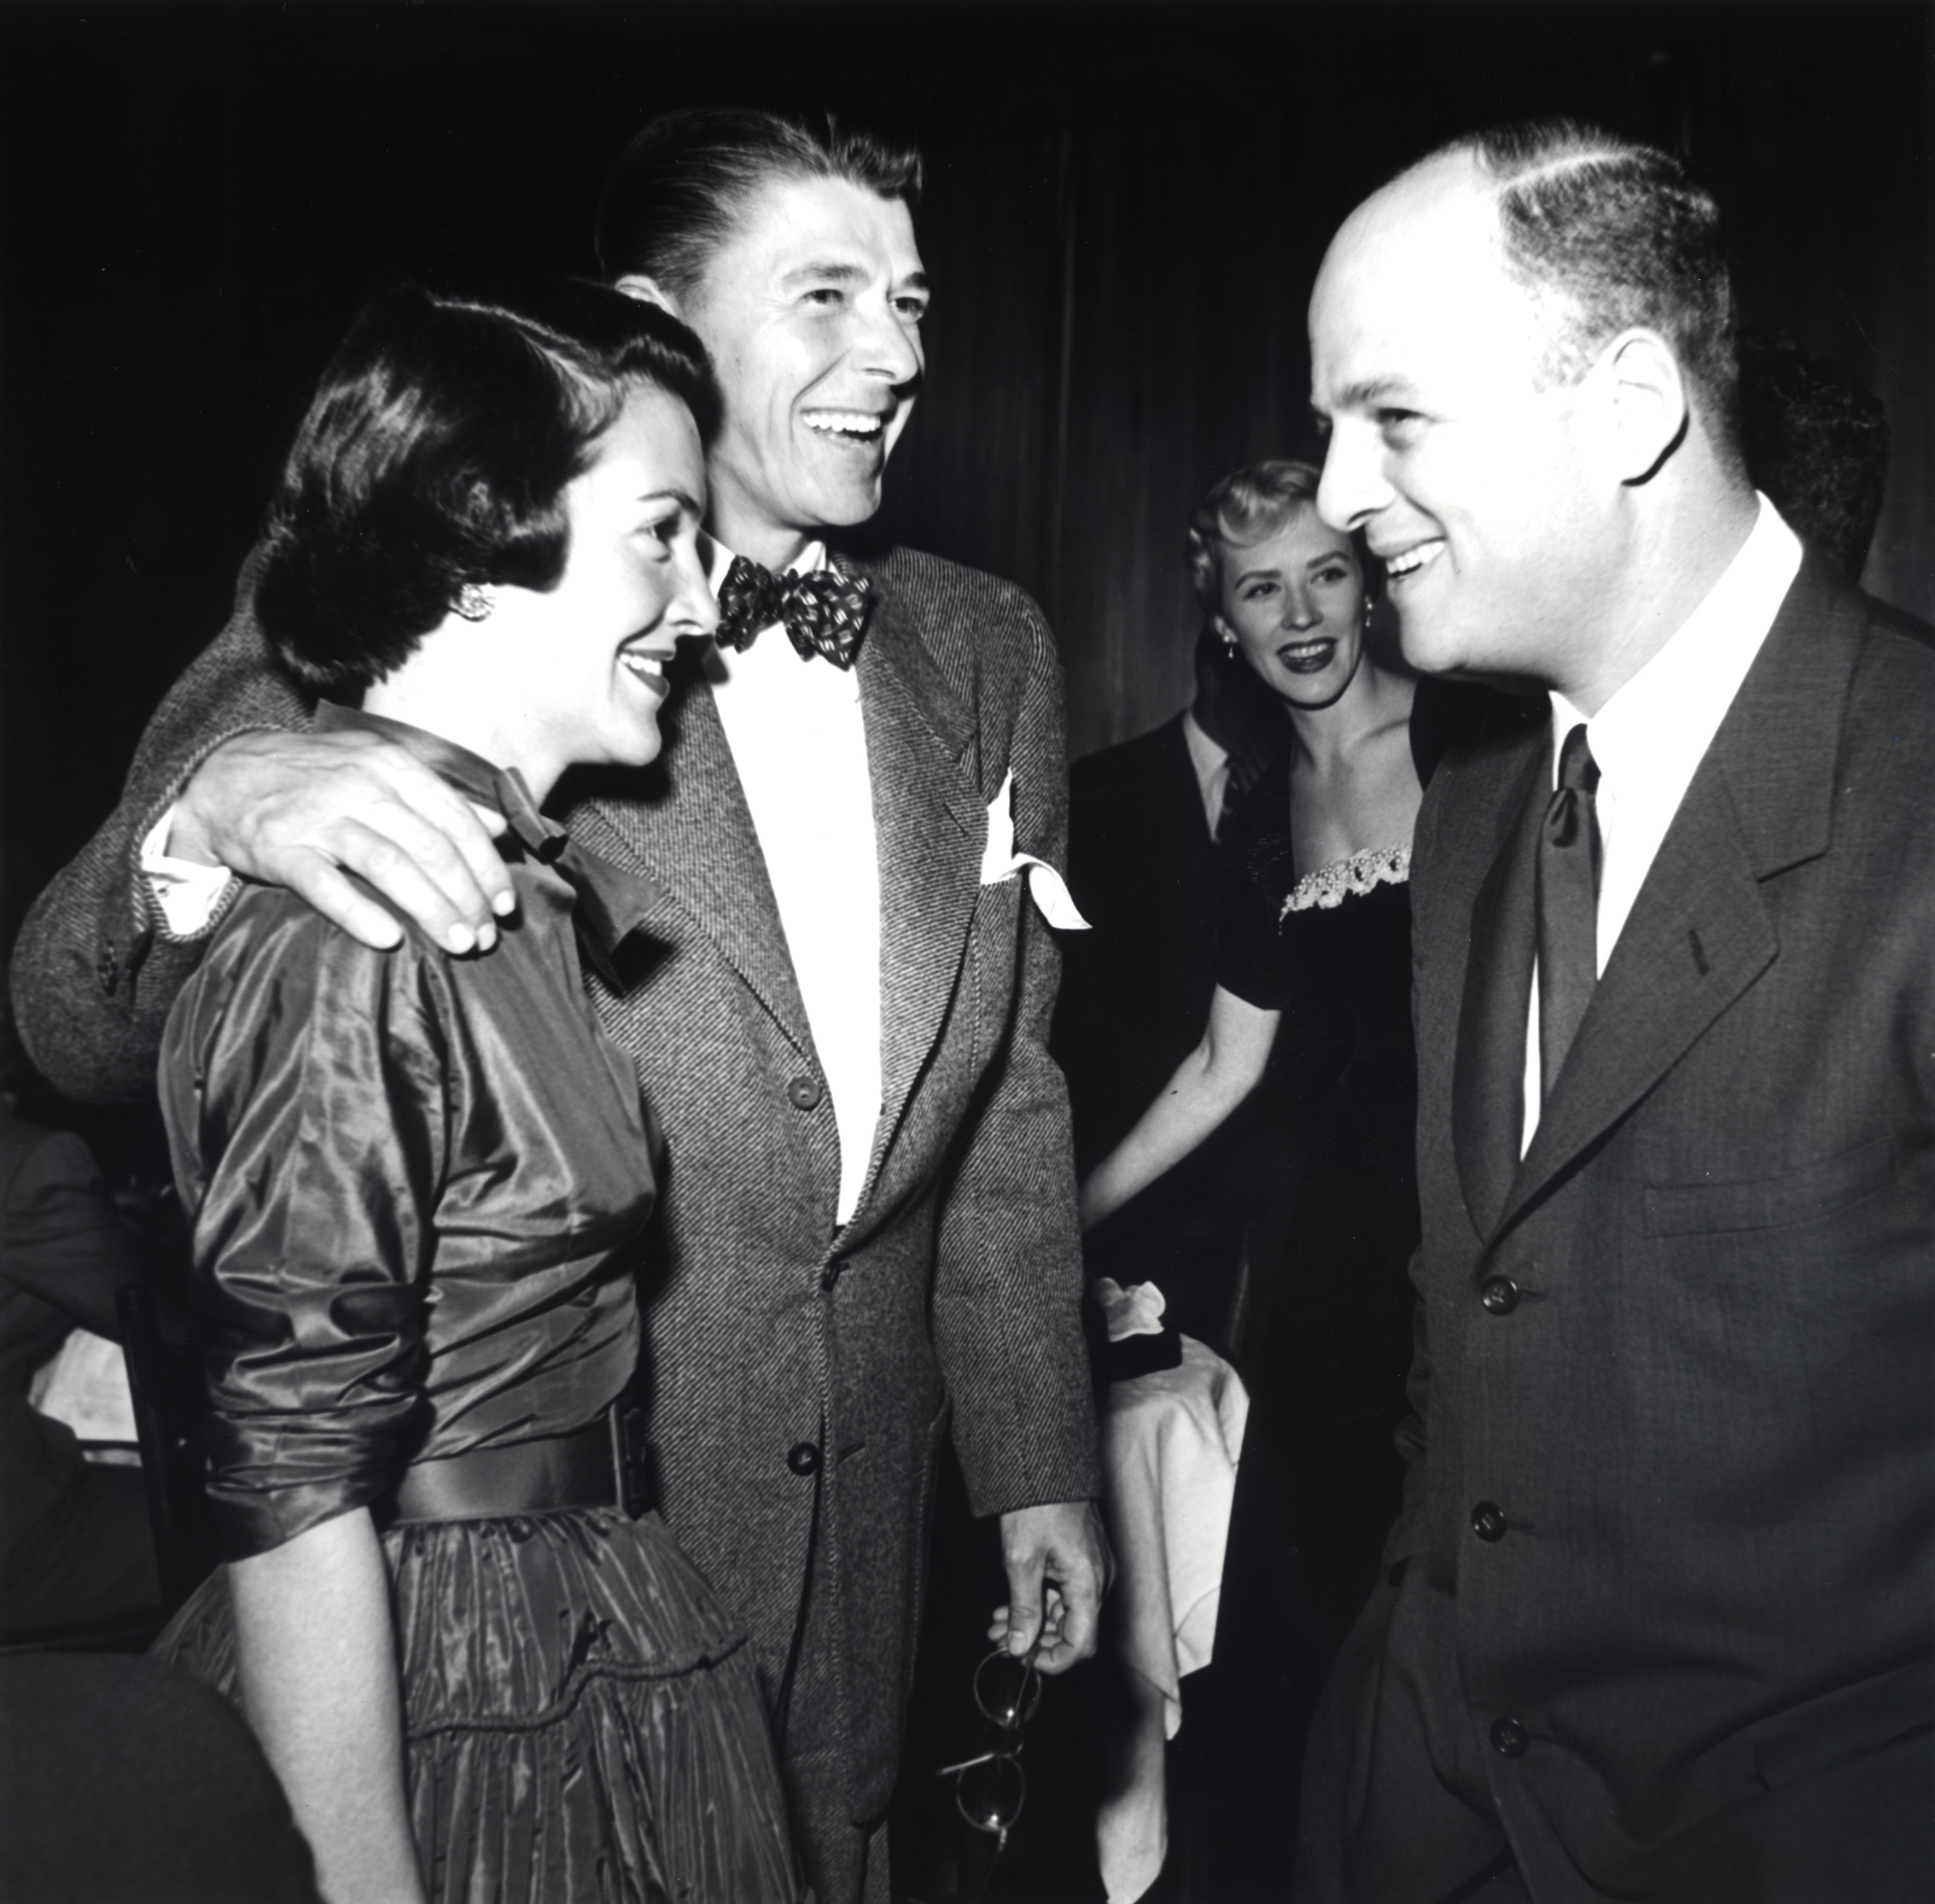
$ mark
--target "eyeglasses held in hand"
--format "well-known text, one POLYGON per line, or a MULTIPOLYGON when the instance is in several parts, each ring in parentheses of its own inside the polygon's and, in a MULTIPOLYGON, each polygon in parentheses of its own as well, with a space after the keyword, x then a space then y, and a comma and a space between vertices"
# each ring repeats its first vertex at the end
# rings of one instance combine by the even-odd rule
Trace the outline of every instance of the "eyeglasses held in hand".
POLYGON ((972 1828, 995 1837, 998 1856, 1026 1801, 1026 1779, 1020 1760, 1023 1729, 1039 1706, 1043 1683, 1035 1662, 1040 1643, 1018 1657, 1000 1647, 982 1659, 973 1677, 974 1700, 982 1715, 1001 1734, 1001 1744, 973 1758, 941 1768, 937 1775, 956 1779, 956 1802, 962 1817, 972 1828))

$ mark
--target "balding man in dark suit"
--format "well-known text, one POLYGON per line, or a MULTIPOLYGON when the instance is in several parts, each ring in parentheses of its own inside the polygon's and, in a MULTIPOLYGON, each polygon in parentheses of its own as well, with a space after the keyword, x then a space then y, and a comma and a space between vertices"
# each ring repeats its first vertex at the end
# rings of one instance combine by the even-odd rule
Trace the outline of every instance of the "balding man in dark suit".
POLYGON ((1334 1674, 1308 1759, 1299 1900, 1897 1900, 1935 1895, 1935 659, 1927 630, 1862 597, 1810 555, 1745 478, 1734 431, 1733 305, 1712 202, 1667 155, 1563 125, 1508 129, 1437 153, 1360 207, 1330 247, 1311 305, 1314 402, 1332 427, 1320 508, 1385 559, 1408 657, 1424 669, 1518 673, 1550 690, 1548 729, 1447 761, 1420 812, 1412 860, 1424 1237, 1407 1504, 1386 1550, 1387 1574, 1334 1674))

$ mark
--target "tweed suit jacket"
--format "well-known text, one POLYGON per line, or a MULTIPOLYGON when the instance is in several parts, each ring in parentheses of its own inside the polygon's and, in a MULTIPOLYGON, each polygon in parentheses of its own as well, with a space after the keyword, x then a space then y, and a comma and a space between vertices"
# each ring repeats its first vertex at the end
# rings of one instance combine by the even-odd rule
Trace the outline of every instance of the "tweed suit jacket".
POLYGON ((1508 1849, 1532 1899, 1808 1900, 1935 1895, 1935 659, 1930 631, 1850 590, 1810 556, 1687 794, 1610 958, 1526 1156, 1518 1156, 1537 832, 1551 783, 1549 731, 1454 757, 1431 786, 1412 860, 1424 1237, 1408 1493, 1380 1586, 1332 1677, 1309 1763, 1299 1898, 1445 1898, 1508 1849))
MULTIPOLYGON (((1089 1497, 1099 1492, 1091 1391, 1078 1317, 1080 1272, 1064 1086, 1045 1051, 1058 954, 1020 878, 980 884, 990 803, 1011 771, 1017 847, 1061 864, 1066 810, 1059 670, 1047 627, 1023 591, 986 575, 900 549, 849 565, 871 579, 876 601, 859 665, 881 865, 883 1111, 859 1208, 837 1226, 838 1147, 832 1110, 758 842, 709 688, 688 668, 657 769, 589 790, 567 816, 586 844, 650 875, 658 893, 619 993, 592 981, 607 1028, 633 1057, 665 1145, 656 1249, 646 1285, 650 1403, 662 1509, 680 1542, 750 1629, 770 1692, 777 1692, 794 1642, 812 1549, 819 1542, 838 1592, 851 1818, 877 1818, 891 1790, 916 1637, 928 1502, 948 1418, 977 1512, 1089 1497)), ((37 1059, 64 1088, 96 1097, 147 1087, 161 1023, 195 950, 167 944, 146 918, 132 861, 143 831, 213 744, 251 728, 300 725, 306 711, 266 666, 245 571, 235 620, 172 692, 146 736, 120 812, 36 907, 16 961, 23 1028, 37 1059)))

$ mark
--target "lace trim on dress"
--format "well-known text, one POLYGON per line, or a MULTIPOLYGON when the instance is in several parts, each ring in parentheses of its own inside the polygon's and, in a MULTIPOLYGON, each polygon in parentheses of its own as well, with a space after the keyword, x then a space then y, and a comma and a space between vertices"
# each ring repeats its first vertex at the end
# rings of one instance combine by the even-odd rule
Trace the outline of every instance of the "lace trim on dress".
POLYGON ((1363 851, 1329 864, 1300 879, 1285 900, 1279 914, 1279 922, 1291 914, 1315 908, 1335 909, 1347 895, 1367 894, 1378 885, 1408 881, 1410 850, 1408 844, 1363 851))

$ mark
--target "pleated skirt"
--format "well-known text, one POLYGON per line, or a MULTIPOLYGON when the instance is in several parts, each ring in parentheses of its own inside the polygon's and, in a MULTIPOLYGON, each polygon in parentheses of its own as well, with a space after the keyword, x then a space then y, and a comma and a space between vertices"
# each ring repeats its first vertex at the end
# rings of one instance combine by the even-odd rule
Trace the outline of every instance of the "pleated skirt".
MULTIPOLYGON (((436 1904, 793 1904, 806 1895, 789 1838, 779 1773, 748 1645, 654 1513, 633 1522, 613 1509, 573 1509, 514 1518, 403 1525, 384 1536, 400 1664, 411 1814, 429 1898, 436 1904)), ((154 1648, 242 1704, 226 1572, 219 1569, 175 1617, 154 1648)))

